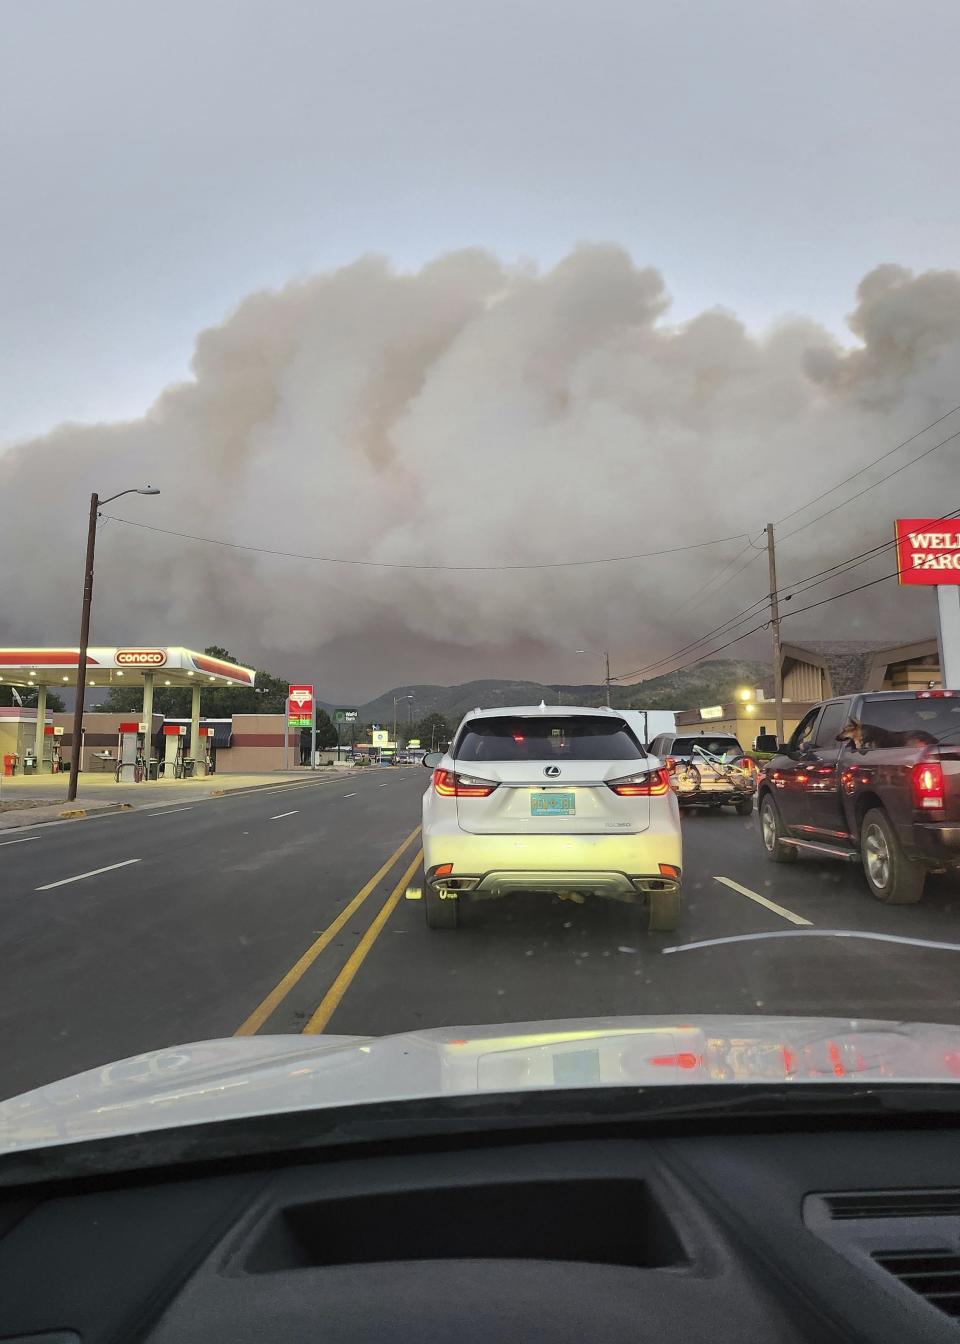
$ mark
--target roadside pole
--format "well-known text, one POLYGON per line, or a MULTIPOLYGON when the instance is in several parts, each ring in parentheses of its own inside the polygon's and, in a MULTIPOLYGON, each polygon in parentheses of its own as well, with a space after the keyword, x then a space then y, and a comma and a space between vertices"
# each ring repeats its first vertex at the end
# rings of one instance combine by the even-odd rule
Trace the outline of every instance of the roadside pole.
POLYGON ((936 585, 936 593, 938 613, 938 638, 942 687, 960 690, 960 585, 943 585, 936 585))
POLYGON ((773 673, 777 743, 782 743, 784 739, 782 683, 782 666, 777 585, 774 532, 774 524, 768 523, 766 527, 770 592, 770 603, 773 650, 773 673))
POLYGON ((316 700, 315 693, 311 700, 311 749, 310 766, 311 770, 316 770, 317 736, 317 719, 316 700))
POLYGON ((289 697, 285 700, 284 723, 284 739, 283 762, 283 768, 285 771, 289 769, 289 733, 290 701, 289 697))
POLYGON ((38 693, 37 714, 35 737, 36 773, 43 773, 44 769, 45 728, 47 688, 46 683, 40 683, 37 688, 38 693))

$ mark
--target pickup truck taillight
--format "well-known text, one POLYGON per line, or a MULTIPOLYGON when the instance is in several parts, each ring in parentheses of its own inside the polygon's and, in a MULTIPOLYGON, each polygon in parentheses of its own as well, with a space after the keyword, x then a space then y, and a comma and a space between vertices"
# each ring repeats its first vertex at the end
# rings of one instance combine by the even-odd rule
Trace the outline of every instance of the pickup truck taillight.
POLYGON ((661 796, 669 792, 670 785, 668 771, 664 767, 655 770, 636 774, 608 783, 608 788, 620 797, 661 796))
POLYGON ((433 771, 433 785, 437 794, 443 797, 465 797, 484 798, 490 796, 498 786, 495 782, 487 781, 438 768, 433 771))
POLYGON ((945 806, 944 780, 942 767, 939 762, 920 762, 913 766, 912 779, 914 806, 923 809, 941 809, 945 806))

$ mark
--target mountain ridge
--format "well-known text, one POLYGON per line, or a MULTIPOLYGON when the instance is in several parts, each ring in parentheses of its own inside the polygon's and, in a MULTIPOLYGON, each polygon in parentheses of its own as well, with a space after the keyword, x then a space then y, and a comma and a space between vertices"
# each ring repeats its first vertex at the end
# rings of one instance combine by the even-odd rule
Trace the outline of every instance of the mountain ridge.
MULTIPOLYGON (((395 699, 398 724, 406 723, 408 716, 415 722, 434 712, 456 721, 475 707, 492 708, 509 705, 575 703, 593 707, 607 702, 605 684, 543 683, 520 679, 479 679, 447 686, 420 684, 398 686, 356 707, 360 723, 380 722, 392 726, 395 699)), ((773 688, 768 663, 755 660, 712 659, 657 677, 623 686, 611 685, 611 702, 614 707, 678 710, 728 702, 738 689, 762 687, 768 695, 773 688)), ((317 700, 330 713, 344 704, 317 700)))

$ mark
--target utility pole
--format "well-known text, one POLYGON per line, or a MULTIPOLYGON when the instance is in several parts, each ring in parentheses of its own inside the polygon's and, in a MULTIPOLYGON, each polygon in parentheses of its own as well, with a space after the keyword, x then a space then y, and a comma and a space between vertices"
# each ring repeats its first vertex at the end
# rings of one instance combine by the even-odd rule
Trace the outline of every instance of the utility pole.
POLYGON ((94 492, 91 496, 84 573, 81 618, 80 641, 72 737, 70 769, 67 796, 67 802, 76 800, 81 750, 81 735, 85 694, 87 654, 92 600, 94 559, 97 519, 99 504, 98 494, 94 492))
POLYGON ((770 522, 766 527, 770 592, 770 605, 773 648, 773 674, 776 724, 776 735, 778 744, 784 741, 782 684, 782 665, 774 535, 774 525, 770 522))
POLYGON ((604 655, 605 659, 606 674, 605 678, 606 690, 606 702, 608 709, 611 705, 610 686, 611 685, 609 652, 605 651, 604 655))
POLYGON ((92 601, 96 532, 99 507, 127 494, 158 495, 160 489, 150 486, 123 490, 105 499, 100 499, 96 491, 91 495, 85 560, 77 675, 67 802, 76 800, 82 745, 82 732, 90 622, 92 601))

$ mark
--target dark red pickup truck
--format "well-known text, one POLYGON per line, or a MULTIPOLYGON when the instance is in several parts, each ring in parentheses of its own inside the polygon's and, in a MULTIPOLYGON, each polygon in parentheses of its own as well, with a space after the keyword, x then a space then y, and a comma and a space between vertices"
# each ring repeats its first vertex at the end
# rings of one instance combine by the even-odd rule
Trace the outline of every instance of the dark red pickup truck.
POLYGON ((927 873, 960 869, 960 691, 926 690, 869 693, 835 698, 814 708, 800 722, 790 740, 765 767, 757 790, 762 840, 769 857, 776 862, 795 862, 801 849, 846 860, 861 861, 869 888, 877 899, 891 904, 920 901, 927 873))

